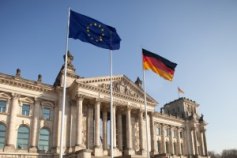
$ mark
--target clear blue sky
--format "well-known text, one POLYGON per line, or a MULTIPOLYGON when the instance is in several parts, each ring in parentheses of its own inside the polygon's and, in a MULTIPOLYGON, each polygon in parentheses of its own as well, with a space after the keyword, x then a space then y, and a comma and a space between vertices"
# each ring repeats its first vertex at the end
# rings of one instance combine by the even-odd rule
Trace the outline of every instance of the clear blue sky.
MULTIPOLYGON (((104 23, 115 27, 122 40, 120 50, 114 51, 113 60, 114 58, 113 70, 115 75, 124 74, 134 81, 138 76, 142 79, 141 58, 141 48, 147 49, 167 58, 172 61, 178 63, 173 82, 166 81, 149 71, 146 74, 146 82, 147 92, 159 102, 157 109, 159 111, 160 107, 169 102, 178 98, 177 89, 179 85, 185 92, 184 96, 193 100, 200 104, 199 113, 204 113, 204 119, 208 122, 207 133, 208 149, 213 151, 220 152, 224 149, 237 148, 237 126, 235 122, 237 119, 237 61, 237 0, 200 0, 196 1, 192 0, 152 0, 148 1, 136 0, 122 0, 118 1, 104 0, 97 1, 87 0, 53 0, 49 1, 15 0, 0 0, 0 72, 14 75, 17 68, 21 69, 23 77, 32 80, 36 80, 39 73, 43 75, 43 82, 53 84, 57 74, 63 63, 62 57, 65 52, 67 15, 67 11, 69 6, 76 11, 94 18, 104 23)), ((79 76, 90 77, 109 75, 109 51, 80 41, 69 39, 69 47, 74 57, 73 63, 79 76)))

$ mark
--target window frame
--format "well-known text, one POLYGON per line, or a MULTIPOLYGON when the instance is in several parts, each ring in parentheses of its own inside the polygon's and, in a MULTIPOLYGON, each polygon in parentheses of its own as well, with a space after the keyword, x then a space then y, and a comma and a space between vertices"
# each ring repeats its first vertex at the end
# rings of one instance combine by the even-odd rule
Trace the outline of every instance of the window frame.
MULTIPOLYGON (((46 127, 42 127, 41 129, 40 127, 39 133, 37 146, 40 151, 42 151, 46 152, 50 151, 50 146, 51 134, 50 129, 46 127), (42 142, 41 134, 42 129, 43 130, 47 130, 48 134, 47 137, 48 135, 48 140, 44 141, 46 140, 43 140, 42 142), (47 147, 46 145, 47 148, 46 151, 44 147, 41 143, 43 142, 46 142, 47 141, 47 147), (40 147, 43 146, 43 149, 40 147), (40 140, 41 142, 40 144, 40 140)), ((45 136, 44 134, 43 136, 45 136)))
POLYGON ((161 127, 159 125, 157 128, 157 135, 160 136, 161 136, 161 127))
POLYGON ((173 131, 173 138, 176 138, 177 140, 178 136, 178 131, 179 130, 175 129, 173 131))
POLYGON ((29 148, 30 142, 30 128, 27 126, 23 124, 24 125, 20 125, 17 131, 17 142, 16 146, 17 144, 16 148, 20 150, 27 150, 29 148), (20 144, 20 141, 23 141, 24 143, 24 140, 27 140, 27 144, 21 144, 21 145, 25 145, 25 148, 24 146, 20 146, 19 142, 20 144), (28 130, 28 131, 23 133, 21 130, 21 133, 19 132, 20 128, 24 128, 28 130), (19 138, 19 134, 21 134, 24 136, 21 136, 21 138, 19 138))
POLYGON ((49 106, 42 106, 42 117, 44 120, 48 120, 48 121, 52 120, 52 108, 49 106), (47 119, 45 116, 44 109, 48 109, 49 111, 49 115, 47 119))
POLYGON ((24 116, 30 116, 31 114, 31 105, 28 103, 23 103, 21 107, 21 115, 24 116), (28 110, 26 114, 24 113, 26 110, 24 112, 24 107, 26 107, 27 105, 29 109, 28 110))
POLYGON ((6 101, 6 105, 5 112, 0 112, 1 114, 6 113, 10 112, 9 111, 9 105, 10 101, 12 98, 12 96, 6 93, 0 92, 0 100, 5 101, 6 101))
POLYGON ((47 101, 41 101, 40 112, 40 119, 48 121, 52 121, 54 118, 54 107, 55 107, 53 102, 47 101), (50 110, 50 114, 49 119, 46 119, 44 116, 44 110, 43 112, 44 108, 48 108, 50 110))
POLYGON ((165 136, 168 137, 170 136, 170 128, 166 128, 165 131, 165 136))
POLYGON ((3 149, 5 147, 6 143, 6 135, 7 131, 6 131, 7 129, 6 125, 4 123, 0 122, 0 126, 1 128, 1 126, 5 128, 5 132, 3 129, 3 132, 0 127, 0 143, 1 144, 4 145, 1 147, 1 145, 0 146, 0 149, 3 149), (1 137, 3 140, 2 144, 1 142, 1 137), (1 133, 4 133, 2 137, 1 134, 1 133))
POLYGON ((170 152, 170 148, 169 150, 170 145, 169 147, 169 142, 167 140, 165 143, 166 153, 169 154, 170 152))
POLYGON ((158 140, 157 143, 157 149, 158 153, 161 153, 161 147, 162 145, 161 140, 158 140))
POLYGON ((33 109, 32 111, 33 106, 35 103, 34 99, 29 97, 23 97, 19 98, 19 111, 18 112, 19 116, 27 117, 31 117, 33 113, 33 109), (29 115, 24 115, 23 112, 23 106, 25 105, 29 105, 29 115))
POLYGON ((179 135, 180 139, 183 139, 183 131, 179 131, 179 135))
POLYGON ((4 99, 0 99, 0 113, 6 113, 7 111, 7 107, 8 101, 4 99), (1 102, 5 102, 5 107, 2 108, 1 103, 1 102), (1 109, 3 109, 4 108, 6 109, 2 111, 1 109))

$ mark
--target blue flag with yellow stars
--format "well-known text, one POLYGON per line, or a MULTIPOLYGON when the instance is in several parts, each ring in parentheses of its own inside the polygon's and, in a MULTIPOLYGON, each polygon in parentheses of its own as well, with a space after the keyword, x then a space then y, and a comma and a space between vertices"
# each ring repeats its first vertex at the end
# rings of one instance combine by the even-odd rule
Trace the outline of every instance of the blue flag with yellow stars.
POLYGON ((86 16, 70 10, 70 17, 69 34, 69 38, 78 39, 79 39, 84 42, 87 42, 99 47, 112 50, 116 50, 120 48, 120 42, 121 40, 119 36, 116 31, 116 29, 110 26, 104 24, 96 20, 86 16))

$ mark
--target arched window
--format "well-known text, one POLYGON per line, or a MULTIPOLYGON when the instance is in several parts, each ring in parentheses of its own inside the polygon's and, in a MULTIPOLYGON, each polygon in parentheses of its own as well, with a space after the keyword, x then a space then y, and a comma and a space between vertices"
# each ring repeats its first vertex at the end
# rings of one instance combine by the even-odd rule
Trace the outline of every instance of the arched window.
POLYGON ((159 139, 157 142, 157 147, 158 151, 157 149, 158 153, 161 153, 161 141, 159 139))
POLYGON ((5 140, 6 130, 6 126, 4 124, 0 123, 0 149, 4 148, 5 144, 5 140))
POLYGON ((30 130, 29 129, 27 126, 21 125, 18 129, 17 144, 17 148, 20 149, 28 149, 29 143, 30 130))
POLYGON ((48 151, 49 149, 49 145, 50 133, 48 129, 44 128, 40 129, 38 144, 39 151, 40 150, 48 151))

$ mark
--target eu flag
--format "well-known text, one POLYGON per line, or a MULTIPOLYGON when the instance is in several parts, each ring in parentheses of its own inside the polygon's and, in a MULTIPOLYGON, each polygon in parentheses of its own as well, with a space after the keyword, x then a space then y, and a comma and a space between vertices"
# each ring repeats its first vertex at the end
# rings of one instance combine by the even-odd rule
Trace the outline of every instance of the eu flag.
POLYGON ((121 40, 119 36, 116 31, 116 29, 110 26, 104 24, 96 20, 86 16, 70 10, 70 17, 69 34, 69 38, 78 39, 79 39, 84 42, 87 42, 99 47, 112 50, 116 50, 120 48, 120 42, 121 40))

